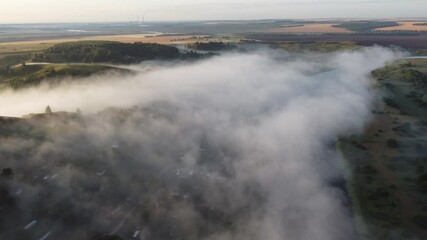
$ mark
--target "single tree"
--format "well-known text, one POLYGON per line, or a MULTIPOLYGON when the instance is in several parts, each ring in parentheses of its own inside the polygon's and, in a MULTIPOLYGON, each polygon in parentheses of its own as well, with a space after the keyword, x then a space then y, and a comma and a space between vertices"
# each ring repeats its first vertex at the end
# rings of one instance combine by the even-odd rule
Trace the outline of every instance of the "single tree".
POLYGON ((51 107, 48 105, 45 110, 45 113, 49 113, 48 114, 52 113, 51 107))

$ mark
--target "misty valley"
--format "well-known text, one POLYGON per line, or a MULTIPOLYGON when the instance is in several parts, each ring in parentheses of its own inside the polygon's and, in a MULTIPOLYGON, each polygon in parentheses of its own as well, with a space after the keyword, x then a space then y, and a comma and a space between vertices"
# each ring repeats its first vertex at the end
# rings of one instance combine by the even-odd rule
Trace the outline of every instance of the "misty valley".
POLYGON ((121 25, 109 23, 87 24, 44 24, 0 26, 0 240, 85 239, 90 240, 201 240, 258 240, 427 239, 427 64, 424 26, 422 22, 326 20, 319 21, 280 20, 197 22, 156 22, 146 25, 139 20, 121 25), (409 30, 386 30, 410 26, 409 30))

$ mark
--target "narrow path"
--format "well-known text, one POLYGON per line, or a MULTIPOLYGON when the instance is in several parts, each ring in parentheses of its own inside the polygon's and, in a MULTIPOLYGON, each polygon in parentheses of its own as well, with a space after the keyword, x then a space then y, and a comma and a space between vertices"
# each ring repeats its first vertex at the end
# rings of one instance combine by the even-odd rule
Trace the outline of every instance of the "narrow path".
MULTIPOLYGON (((141 69, 131 65, 119 65, 104 63, 59 63, 41 62, 26 62, 25 65, 27 66, 31 66, 50 65, 98 65, 112 67, 117 68, 130 70, 137 71, 142 71, 141 69)), ((22 66, 22 64, 18 64, 11 67, 14 68, 18 68, 16 67, 22 66)))

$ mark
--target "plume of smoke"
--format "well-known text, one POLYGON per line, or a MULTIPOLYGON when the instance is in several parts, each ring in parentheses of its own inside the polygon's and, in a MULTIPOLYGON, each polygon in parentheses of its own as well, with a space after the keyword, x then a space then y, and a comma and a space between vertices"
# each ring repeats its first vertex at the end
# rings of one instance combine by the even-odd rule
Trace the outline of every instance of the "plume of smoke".
POLYGON ((17 92, 5 92, 0 95, 0 114, 18 116, 49 106, 56 110, 75 110, 78 106, 86 115, 81 116, 32 119, 12 126, 16 129, 32 131, 29 137, 17 134, 7 135, 0 145, 0 157, 15 170, 15 178, 6 185, 9 190, 23 189, 23 196, 18 196, 8 224, 2 224, 6 236, 28 236, 29 232, 15 228, 36 218, 40 223, 33 226, 46 229, 40 237, 47 232, 62 239, 88 238, 96 233, 115 234, 127 239, 137 232, 138 237, 149 239, 316 239, 324 240, 357 238, 344 191, 330 183, 341 177, 338 157, 333 144, 338 137, 361 131, 369 119, 372 100, 370 72, 397 57, 397 53, 376 47, 359 51, 334 54, 291 56, 281 52, 264 51, 226 55, 195 63, 174 65, 134 76, 120 77, 106 77, 101 81, 83 81, 78 84, 69 83, 53 88, 45 86, 17 92))

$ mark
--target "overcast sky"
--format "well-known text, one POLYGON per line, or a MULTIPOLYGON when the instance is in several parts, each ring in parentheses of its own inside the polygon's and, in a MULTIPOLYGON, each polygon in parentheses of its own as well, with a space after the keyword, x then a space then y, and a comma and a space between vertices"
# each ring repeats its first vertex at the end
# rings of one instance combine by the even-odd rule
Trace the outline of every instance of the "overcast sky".
POLYGON ((427 17, 427 0, 0 0, 0 23, 29 23, 52 22, 86 22, 129 21, 135 20, 137 14, 144 14, 147 21, 162 20, 219 20, 224 19, 228 20, 245 19, 298 18, 382 18, 405 17, 427 17))

